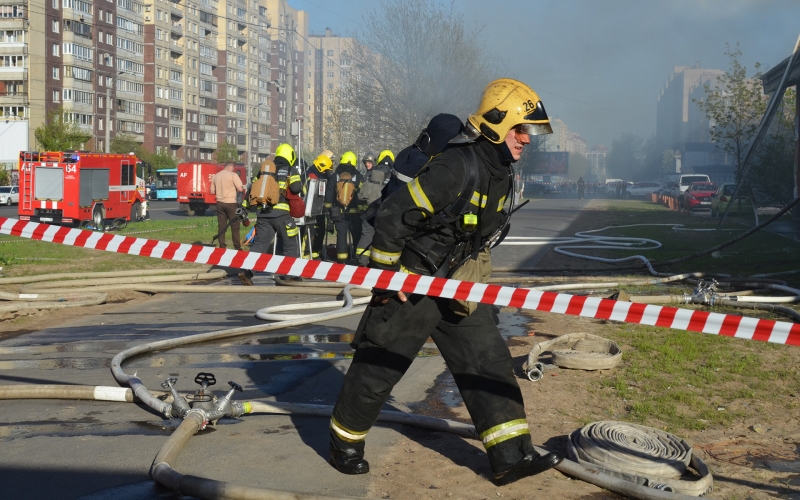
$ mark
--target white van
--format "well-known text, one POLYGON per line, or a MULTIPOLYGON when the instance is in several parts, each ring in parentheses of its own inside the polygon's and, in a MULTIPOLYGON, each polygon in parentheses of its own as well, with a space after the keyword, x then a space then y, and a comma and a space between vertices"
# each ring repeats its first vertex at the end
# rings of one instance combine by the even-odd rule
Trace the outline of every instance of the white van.
POLYGON ((619 179, 605 179, 605 192, 607 196, 616 196, 617 189, 627 185, 626 181, 619 179))
POLYGON ((693 182, 711 182, 709 176, 704 174, 685 174, 680 176, 678 183, 681 194, 685 192, 693 182))

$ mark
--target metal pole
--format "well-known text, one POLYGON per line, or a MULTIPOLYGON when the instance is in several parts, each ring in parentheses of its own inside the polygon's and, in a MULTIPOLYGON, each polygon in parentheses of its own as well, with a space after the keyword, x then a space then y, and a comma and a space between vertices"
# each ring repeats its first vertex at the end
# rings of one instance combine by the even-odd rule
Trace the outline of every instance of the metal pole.
POLYGON ((104 147, 105 153, 110 153, 110 132, 111 126, 110 117, 111 97, 110 91, 106 94, 105 127, 105 143, 104 147))

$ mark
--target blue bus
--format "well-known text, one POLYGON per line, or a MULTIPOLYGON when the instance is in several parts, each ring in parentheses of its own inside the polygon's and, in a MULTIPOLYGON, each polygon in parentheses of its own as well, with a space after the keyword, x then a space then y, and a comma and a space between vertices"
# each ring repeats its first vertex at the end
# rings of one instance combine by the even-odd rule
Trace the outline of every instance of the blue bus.
POLYGON ((177 168, 174 169, 161 169, 156 171, 156 190, 154 199, 161 200, 177 200, 177 168))

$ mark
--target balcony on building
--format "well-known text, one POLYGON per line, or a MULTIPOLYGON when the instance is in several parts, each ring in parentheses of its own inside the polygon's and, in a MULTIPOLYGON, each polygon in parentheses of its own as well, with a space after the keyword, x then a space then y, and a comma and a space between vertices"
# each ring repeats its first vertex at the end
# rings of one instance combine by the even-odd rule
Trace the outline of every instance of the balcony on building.
POLYGON ((183 53, 184 49, 184 45, 183 36, 174 32, 172 32, 170 36, 170 50, 177 53, 183 53))
POLYGON ((28 99, 28 83, 22 80, 0 80, 0 104, 5 105, 22 105, 27 103, 28 99))
POLYGON ((183 6, 181 2, 181 0, 170 0, 171 10, 172 15, 174 16, 178 16, 183 17, 183 6))
POLYGON ((0 30, 19 30, 26 29, 28 16, 28 8, 21 2, 0 5, 0 30))
POLYGON ((175 13, 172 13, 170 20, 171 30, 173 34, 178 34, 182 36, 184 32, 184 24, 185 22, 182 17, 178 17, 175 13))
POLYGON ((183 66, 183 59, 184 59, 182 51, 173 50, 172 46, 170 49, 170 59, 172 64, 180 66, 183 66))

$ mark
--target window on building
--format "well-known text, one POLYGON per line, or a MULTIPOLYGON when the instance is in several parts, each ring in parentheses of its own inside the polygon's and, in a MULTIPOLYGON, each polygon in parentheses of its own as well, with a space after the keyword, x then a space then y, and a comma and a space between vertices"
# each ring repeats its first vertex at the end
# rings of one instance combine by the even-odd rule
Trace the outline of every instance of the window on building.
POLYGON ((52 23, 52 31, 56 33, 59 33, 60 31, 60 21, 58 20, 53 20, 52 23))
POLYGON ((56 103, 60 102, 60 91, 56 90, 54 90, 52 96, 52 102, 56 103))
POLYGON ((57 44, 52 44, 52 55, 55 56, 59 56, 60 54, 60 48, 59 44, 55 43, 57 44))
POLYGON ((332 78, 334 77, 334 73, 333 71, 329 71, 328 73, 327 71, 327 76, 328 78, 332 78))
POLYGON ((52 78, 56 80, 60 79, 59 74, 59 68, 57 67, 53 67, 52 70, 52 78))
POLYGON ((327 50, 327 56, 334 56, 334 51, 332 50, 327 50))

